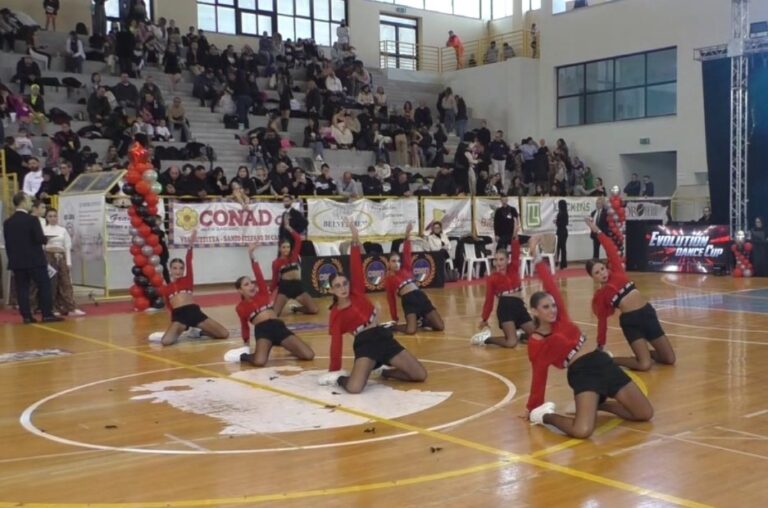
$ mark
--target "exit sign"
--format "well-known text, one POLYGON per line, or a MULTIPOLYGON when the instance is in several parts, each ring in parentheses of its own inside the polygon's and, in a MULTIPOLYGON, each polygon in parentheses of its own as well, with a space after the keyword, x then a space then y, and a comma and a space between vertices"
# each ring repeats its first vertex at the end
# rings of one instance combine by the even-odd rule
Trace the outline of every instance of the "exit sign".
POLYGON ((649 138, 640 138, 639 143, 642 145, 650 145, 651 143, 651 139, 649 138))
POLYGON ((406 8, 404 7, 396 7, 396 12, 400 14, 405 14, 406 12, 406 8))

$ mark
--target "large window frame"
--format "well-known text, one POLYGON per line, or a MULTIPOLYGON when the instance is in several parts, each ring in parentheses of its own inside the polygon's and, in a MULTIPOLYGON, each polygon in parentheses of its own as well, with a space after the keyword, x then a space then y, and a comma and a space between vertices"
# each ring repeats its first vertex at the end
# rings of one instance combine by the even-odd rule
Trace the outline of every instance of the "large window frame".
POLYGON ((664 48, 555 67, 556 95, 556 120, 558 128, 670 116, 677 115, 677 66, 678 62, 677 47, 664 48), (664 53, 674 54, 674 67, 656 74, 667 75, 654 79, 649 76, 649 59, 664 53), (672 89, 674 94, 673 108, 663 106, 670 104, 654 94, 669 94, 672 89), (578 106, 578 118, 560 116, 578 106), (637 72, 640 68, 636 64, 642 58, 642 80, 631 71, 637 72), (610 100, 610 111, 606 108, 610 100), (649 91, 652 98, 649 102, 649 91))
MULTIPOLYGON (((435 12, 474 19, 481 19, 485 20, 511 16, 512 14, 512 6, 509 10, 510 13, 499 17, 493 17, 493 6, 491 0, 374 0, 382 3, 432 12, 435 12), (471 4, 477 3, 477 15, 471 15, 467 14, 470 10, 475 10, 471 4)), ((493 3, 509 2, 511 4, 514 0, 493 0, 493 3)), ((524 0, 527 1, 539 2, 539 6, 541 0, 524 0)))
POLYGON ((386 40, 386 46, 380 56, 380 63, 382 68, 392 68, 412 70, 418 70, 418 53, 417 49, 419 42, 419 23, 418 19, 408 17, 391 15, 381 13, 379 20, 380 31, 382 26, 392 27, 395 31, 395 40, 386 40), (400 31, 413 31, 414 35, 414 42, 401 41, 400 31))
POLYGON ((336 41, 336 30, 342 21, 348 18, 348 0, 197 0, 198 18, 198 27, 206 31, 231 35, 250 36, 262 35, 265 31, 269 35, 279 31, 284 38, 294 41, 311 37, 319 46, 330 46, 336 41), (213 24, 201 24, 200 9, 213 10, 213 24), (220 12, 224 15, 234 15, 234 26, 229 23, 223 27, 219 20, 220 12))

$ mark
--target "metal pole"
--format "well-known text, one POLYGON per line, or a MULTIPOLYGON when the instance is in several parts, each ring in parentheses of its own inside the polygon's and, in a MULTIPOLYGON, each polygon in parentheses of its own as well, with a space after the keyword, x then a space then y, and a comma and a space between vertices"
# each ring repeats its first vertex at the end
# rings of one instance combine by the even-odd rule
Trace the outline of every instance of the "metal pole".
POLYGON ((745 43, 749 36, 749 0, 733 0, 732 7, 732 39, 729 45, 728 54, 731 58, 730 130, 730 225, 732 235, 745 229, 748 225, 747 211, 748 197, 747 189, 748 151, 748 129, 749 125, 748 102, 748 59, 744 52, 745 43))

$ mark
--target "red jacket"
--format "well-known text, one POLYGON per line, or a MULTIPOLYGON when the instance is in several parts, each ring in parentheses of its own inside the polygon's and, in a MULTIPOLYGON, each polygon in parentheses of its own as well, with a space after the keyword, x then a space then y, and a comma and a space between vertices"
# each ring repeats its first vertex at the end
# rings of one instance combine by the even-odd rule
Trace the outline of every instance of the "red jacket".
POLYGON ((614 313, 619 301, 618 296, 626 288, 634 288, 633 284, 627 276, 623 268, 623 263, 618 250, 614 242, 601 232, 597 236, 607 255, 608 261, 607 267, 610 273, 607 283, 597 290, 592 299, 592 308, 594 313, 598 318, 597 342, 600 347, 605 345, 607 337, 607 319, 614 313))
POLYGON ((506 292, 519 290, 521 287, 521 280, 519 275, 520 261, 520 244, 518 238, 514 238, 511 243, 511 256, 505 273, 495 272, 490 275, 486 280, 486 294, 482 314, 483 321, 487 321, 492 311, 495 298, 506 292))
POLYGON ((254 316, 261 312, 272 308, 270 292, 262 273, 259 264, 252 260, 252 268, 256 281, 257 289, 257 293, 251 298, 244 299, 237 305, 236 310, 240 320, 242 337, 245 343, 249 343, 250 333, 250 322, 254 316))
POLYGON ((294 231, 290 232, 293 239, 293 247, 288 257, 286 258, 281 256, 274 260, 272 264, 272 277, 270 289, 273 291, 277 288, 280 280, 280 275, 283 271, 287 271, 294 268, 298 270, 299 254, 301 250, 302 240, 300 235, 294 231))
POLYGON ((400 269, 396 273, 385 276, 384 284, 387 295, 387 299, 392 320, 398 321, 397 301, 396 299, 398 291, 403 285, 410 283, 416 283, 413 279, 412 264, 412 255, 410 239, 405 239, 403 246, 403 250, 401 256, 402 264, 400 269))
POLYGON ((163 287, 162 293, 165 298, 167 306, 171 311, 173 308, 170 302, 172 297, 182 292, 192 293, 194 285, 193 270, 193 250, 191 246, 187 251, 185 263, 185 276, 175 280, 163 287))

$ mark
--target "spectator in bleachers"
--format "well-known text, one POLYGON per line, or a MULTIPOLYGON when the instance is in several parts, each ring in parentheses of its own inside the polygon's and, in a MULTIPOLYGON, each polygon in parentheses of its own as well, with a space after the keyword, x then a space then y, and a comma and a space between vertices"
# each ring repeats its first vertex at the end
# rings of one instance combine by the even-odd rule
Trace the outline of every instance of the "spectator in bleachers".
POLYGON ((491 158, 491 171, 502 176, 502 185, 504 184, 507 159, 511 149, 504 139, 503 131, 499 130, 495 132, 494 140, 489 143, 488 147, 488 151, 491 158))
POLYGON ((241 205, 245 208, 250 203, 250 199, 238 181, 232 180, 229 186, 229 199, 241 205))
POLYGON ((28 171, 23 180, 22 191, 33 199, 36 196, 40 188, 43 181, 43 175, 41 166, 37 157, 32 156, 27 159, 27 169, 28 171))
POLYGON ((46 18, 45 29, 46 31, 52 28, 52 31, 56 32, 56 19, 60 8, 60 4, 59 0, 43 0, 43 7, 45 14, 46 18))
POLYGON ((338 148, 341 149, 347 149, 352 148, 354 140, 353 134, 349 127, 346 123, 344 119, 339 118, 333 125, 331 129, 332 131, 332 135, 338 148))
POLYGON ((194 168, 192 176, 184 181, 183 192, 184 195, 194 196, 199 198, 204 199, 211 195, 216 195, 216 190, 210 186, 209 180, 205 166, 199 165, 194 168))
POLYGON ((335 72, 332 68, 325 80, 325 88, 329 95, 334 96, 343 96, 344 90, 341 80, 337 77, 335 72))
POLYGON ((4 138, 3 147, 5 154, 6 173, 15 173, 19 178, 24 170, 24 163, 22 157, 17 151, 14 137, 8 136, 4 138))
POLYGON ((360 91, 357 95, 356 100, 357 103, 372 112, 375 101, 374 96, 371 92, 369 84, 366 84, 360 87, 360 91))
POLYGON ((206 68, 205 72, 196 76, 193 86, 193 96, 200 100, 200 106, 204 107, 208 105, 213 109, 218 95, 218 87, 214 72, 212 68, 206 68))
POLYGON ((377 177, 382 183, 390 179, 392 174, 392 170, 388 162, 382 159, 378 159, 375 166, 376 172, 377 177))
POLYGON ((60 125, 61 129, 52 137, 52 147, 54 152, 58 152, 57 156, 55 155, 53 160, 57 161, 60 157, 72 163, 75 170, 82 171, 82 161, 80 157, 81 142, 79 136, 71 128, 69 122, 65 122, 60 125))
POLYGON ((452 47, 455 52, 457 65, 457 69, 462 69, 464 66, 463 59, 464 61, 464 47, 462 42, 460 38, 453 31, 449 31, 449 37, 446 43, 446 47, 452 47))
POLYGON ((24 160, 33 155, 34 144, 29 136, 28 129, 24 127, 19 128, 16 136, 13 142, 13 150, 24 160))
POLYGON ((384 91, 383 87, 379 86, 374 96, 374 113, 377 118, 386 118, 388 115, 388 101, 387 96, 384 91))
POLYGON ((528 189, 519 176, 514 176, 508 190, 508 195, 518 197, 526 196, 528 189))
POLYGON ((137 134, 141 134, 145 135, 149 139, 154 139, 154 128, 151 123, 146 122, 142 116, 137 116, 132 126, 131 133, 134 137, 137 134))
POLYGON ((250 176, 249 171, 247 166, 242 165, 238 167, 237 173, 230 183, 230 188, 233 183, 237 183, 239 185, 246 196, 252 196, 256 194, 256 190, 255 186, 254 181, 250 176))
POLYGON ((362 177, 361 182, 362 190, 364 196, 379 196, 384 194, 384 190, 381 181, 378 177, 376 168, 373 166, 369 166, 367 170, 367 174, 362 177))
POLYGON ((347 50, 349 48, 351 40, 349 27, 347 25, 345 20, 342 20, 336 30, 337 40, 339 45, 343 50, 347 50))
POLYGON ((71 184, 78 175, 73 170, 72 164, 67 161, 61 161, 59 164, 59 170, 58 174, 54 175, 51 180, 51 184, 49 194, 54 195, 60 194, 63 191, 71 184))
POLYGON ((362 188, 359 182, 354 179, 351 172, 347 171, 343 173, 341 182, 338 189, 340 197, 341 195, 349 199, 356 199, 363 196, 362 188))
POLYGON ((486 120, 482 120, 480 128, 476 129, 476 138, 485 148, 489 147, 491 140, 491 131, 488 129, 486 120))
POLYGON ((223 167, 217 166, 207 175, 208 185, 210 189, 209 195, 222 196, 228 192, 229 188, 224 172, 223 167))
POLYGON ((516 55, 513 47, 508 44, 510 43, 504 42, 502 47, 502 51, 503 57, 505 61, 509 59, 514 58, 516 55))
POLYGON ((445 125, 447 132, 450 133, 454 131, 456 124, 456 110, 457 106, 456 99, 451 88, 449 87, 443 92, 444 94, 441 103, 442 110, 445 118, 443 122, 445 125))
POLYGON ((118 61, 120 72, 132 77, 136 76, 136 69, 134 65, 134 52, 137 47, 137 42, 135 36, 129 29, 128 24, 123 24, 121 29, 115 36, 115 55, 118 61))
POLYGON ((97 91, 99 87, 103 86, 102 81, 102 75, 98 72, 94 72, 91 74, 90 85, 86 88, 91 94, 97 91))
POLYGON ((319 129, 319 125, 317 121, 314 117, 310 116, 308 121, 308 125, 305 127, 304 132, 303 146, 306 148, 312 148, 313 154, 313 158, 318 161, 322 161, 324 156, 324 143, 319 129))
POLYGON ((92 30, 94 35, 104 36, 107 32, 106 28, 107 26, 107 20, 105 6, 106 0, 94 0, 93 4, 92 21, 92 30))
POLYGON ((485 64, 489 64, 496 63, 499 58, 499 51, 496 45, 496 41, 491 41, 490 45, 486 50, 484 61, 485 64))
POLYGON ((427 167, 433 167, 437 153, 434 143, 434 138, 430 133, 428 127, 425 125, 420 128, 419 133, 421 137, 421 141, 419 143, 419 155, 422 161, 422 166, 427 167))
POLYGON ((602 178, 596 176, 595 181, 595 187, 591 191, 589 196, 607 196, 607 194, 602 178))
POLYGON ((187 69, 196 77, 201 74, 204 73, 205 69, 201 62, 200 58, 198 56, 198 49, 199 47, 197 41, 193 41, 186 51, 185 64, 187 69))
POLYGON ((410 186, 409 180, 409 176, 406 172, 402 171, 397 174, 397 180, 392 184, 390 192, 392 196, 403 197, 409 197, 413 195, 410 186))
POLYGON ((444 165, 439 168, 438 173, 432 185, 432 195, 437 196, 454 196, 458 194, 457 186, 450 169, 448 166, 444 165))
POLYGON ((164 72, 168 75, 170 84, 170 91, 175 91, 176 86, 181 79, 181 72, 179 48, 175 41, 168 41, 164 54, 163 61, 164 59, 164 72))
POLYGON ((120 81, 112 88, 112 92, 119 105, 123 108, 137 108, 139 105, 140 97, 139 92, 135 85, 129 81, 129 72, 122 72, 121 74, 120 81))
POLYGON ((255 187, 255 196, 269 196, 274 194, 271 181, 268 177, 266 169, 262 166, 259 166, 255 168, 253 180, 255 187))
POLYGON ((186 116, 186 112, 180 97, 174 97, 173 101, 167 112, 168 121, 172 130, 181 129, 181 136, 180 140, 183 142, 187 142, 192 140, 192 138, 189 126, 189 122, 186 116))
POLYGON ((119 153, 117 148, 114 144, 109 146, 109 147, 102 163, 105 171, 109 171, 126 167, 120 159, 119 153))
POLYGON ((83 63, 86 58, 84 47, 76 32, 71 31, 65 43, 65 71, 81 74, 83 70, 83 63))
POLYGON ((641 195, 642 186, 637 173, 632 173, 630 182, 624 187, 624 192, 627 197, 636 197, 641 195))
POLYGON ((352 96, 357 96, 364 86, 370 87, 371 81, 371 76, 368 70, 364 68, 363 63, 359 60, 354 62, 353 71, 351 76, 352 84, 352 96))
POLYGON ((100 86, 90 96, 87 103, 87 110, 90 121, 94 123, 98 122, 103 123, 109 116, 111 112, 111 108, 108 100, 106 97, 106 89, 104 86, 100 86))
POLYGON ((291 184, 291 193, 294 197, 315 195, 315 187, 312 181, 306 177, 304 171, 300 168, 294 168, 293 172, 293 176, 291 184))
POLYGON ((433 124, 432 116, 431 115, 431 111, 422 100, 419 104, 414 113, 414 119, 416 127, 419 128, 424 127, 431 128, 433 124))
POLYGON ((40 84, 41 75, 41 71, 39 66, 33 59, 31 55, 24 55, 18 62, 16 68, 16 74, 12 77, 11 82, 19 82, 19 93, 24 93, 25 87, 29 84, 40 84))
POLYGON ((164 118, 160 118, 157 123, 157 126, 155 127, 154 140, 164 142, 170 142, 174 141, 173 135, 168 127, 164 118))
POLYGON ((30 124, 39 126, 40 134, 44 136, 46 135, 47 125, 47 118, 44 98, 40 94, 40 86, 36 84, 30 85, 30 96, 25 97, 25 101, 29 108, 29 118, 30 124))
POLYGON ((161 173, 158 180, 162 187, 162 194, 164 195, 177 196, 182 195, 185 190, 184 179, 181 172, 177 166, 170 166, 167 170, 161 173))
POLYGON ((291 185, 291 180, 289 172, 288 174, 289 165, 282 162, 277 162, 273 170, 270 175, 270 179, 274 193, 278 195, 285 195, 290 193, 291 185))
POLYGON ((160 119, 164 119, 166 115, 164 106, 160 100, 150 92, 147 91, 142 95, 143 99, 140 107, 139 116, 143 118, 145 122, 154 126, 158 123, 160 119))
POLYGON ((8 48, 8 52, 13 52, 17 33, 18 31, 18 26, 17 21, 10 10, 6 8, 2 8, 0 11, 0 51, 4 51, 7 44, 8 48))
POLYGON ((649 175, 644 175, 643 180, 643 188, 642 197, 653 197, 655 194, 655 189, 654 184, 651 180, 649 175))
POLYGON ((154 81, 152 75, 147 75, 144 83, 141 88, 139 92, 140 97, 145 97, 150 93, 153 97, 159 104, 164 105, 164 101, 161 89, 159 87, 154 81))
POLYGON ((410 131, 409 148, 409 155, 410 165, 415 168, 421 168, 421 162, 422 154, 420 145, 423 140, 423 138, 420 133, 417 129, 413 129, 410 131))
POLYGON ((456 109, 455 118, 455 127, 457 136, 461 139, 464 135, 467 129, 468 117, 467 107, 463 97, 456 95, 455 98, 456 109))
POLYGON ((713 221, 711 209, 708 205, 703 208, 703 214, 696 223, 704 225, 708 225, 712 224, 713 221))

